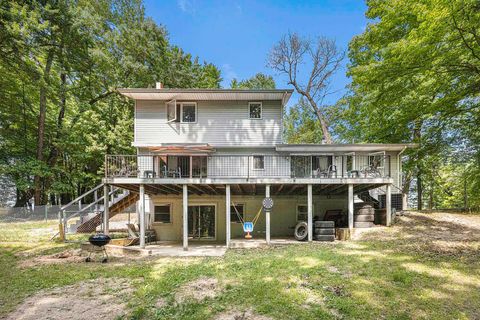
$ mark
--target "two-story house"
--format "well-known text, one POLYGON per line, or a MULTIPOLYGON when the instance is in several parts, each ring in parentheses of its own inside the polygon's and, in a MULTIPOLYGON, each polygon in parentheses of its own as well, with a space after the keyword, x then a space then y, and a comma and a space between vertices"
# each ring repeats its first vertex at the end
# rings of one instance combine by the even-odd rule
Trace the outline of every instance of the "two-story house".
MULTIPOLYGON (((284 108, 292 93, 290 89, 262 90, 215 89, 165 89, 157 86, 157 89, 120 89, 119 93, 135 101, 134 138, 133 144, 138 155, 107 155, 105 166, 105 193, 109 194, 107 185, 129 190, 132 201, 139 199, 140 245, 145 246, 144 235, 146 229, 154 229, 158 240, 182 241, 187 250, 189 241, 208 240, 229 245, 231 239, 244 237, 243 222, 256 221, 252 237, 265 239, 268 244, 274 237, 292 237, 295 225, 300 221, 307 221, 309 242, 313 240, 314 220, 322 220, 328 211, 334 210, 344 215, 345 227, 354 228, 354 201, 370 200, 387 209, 386 225, 390 224, 390 213, 392 206, 401 209, 401 154, 410 144, 286 144, 282 137, 284 108), (271 214, 262 211, 262 200, 267 197, 273 198, 274 204, 271 214)), ((108 233, 108 218, 113 207, 105 196, 104 229, 108 233)))

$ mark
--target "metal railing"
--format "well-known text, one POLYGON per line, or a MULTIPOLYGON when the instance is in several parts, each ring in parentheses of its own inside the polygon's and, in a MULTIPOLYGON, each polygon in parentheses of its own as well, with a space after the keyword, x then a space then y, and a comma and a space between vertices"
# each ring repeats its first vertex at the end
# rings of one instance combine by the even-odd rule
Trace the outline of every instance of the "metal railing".
MULTIPOLYGON (((59 208, 58 213, 58 218, 64 229, 64 234, 73 233, 76 231, 76 226, 77 226, 91 218, 95 215, 104 212, 104 207, 105 195, 103 194, 104 190, 104 184, 102 183, 91 189, 59 208), (89 201, 87 200, 93 196, 93 201, 89 201)), ((128 191, 113 186, 109 188, 107 197, 109 198, 109 204, 110 206, 119 201, 124 197, 128 195, 128 191)))
POLYGON ((366 179, 391 177, 391 163, 389 155, 330 155, 326 156, 306 155, 229 155, 187 156, 128 155, 106 155, 105 176, 109 178, 163 178, 167 179, 186 178, 242 178, 246 179, 255 178, 361 178, 366 179))

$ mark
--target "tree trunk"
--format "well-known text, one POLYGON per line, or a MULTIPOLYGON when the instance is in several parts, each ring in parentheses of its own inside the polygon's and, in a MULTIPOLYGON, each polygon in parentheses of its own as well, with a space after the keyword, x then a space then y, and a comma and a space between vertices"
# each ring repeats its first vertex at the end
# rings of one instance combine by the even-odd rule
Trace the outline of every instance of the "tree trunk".
POLYGON ((65 116, 66 108, 66 74, 62 73, 60 76, 61 83, 60 98, 60 106, 59 113, 57 119, 57 127, 56 138, 51 148, 51 149, 48 161, 50 167, 53 168, 56 164, 58 158, 59 152, 59 148, 58 150, 57 144, 60 140, 62 138, 63 122, 65 116))
POLYGON ((417 204, 417 208, 418 210, 422 210, 423 207, 422 202, 423 193, 422 184, 422 175, 420 166, 417 164, 417 204))
MULTIPOLYGON (((433 210, 434 206, 434 187, 433 180, 430 182, 429 199, 429 209, 432 210, 433 210)), ((431 178, 433 179, 433 177, 431 178)))
POLYGON ((332 139, 329 130, 328 126, 323 116, 320 111, 317 107, 314 107, 315 111, 320 122, 324 139, 327 145, 328 144, 332 144, 332 139))
MULTIPOLYGON (((419 153, 417 153, 416 161, 417 175, 417 208, 418 210, 422 210, 423 206, 422 199, 423 195, 422 176, 422 167, 420 163, 421 158, 419 153)), ((421 120, 417 120, 414 127, 413 134, 413 141, 416 143, 421 144, 421 135, 422 137, 421 131, 423 123, 423 121, 421 120)))
POLYGON ((296 82, 292 81, 288 83, 293 85, 299 94, 300 93, 302 96, 306 97, 309 102, 321 125, 323 137, 324 141, 325 139, 326 144, 332 144, 332 139, 329 130, 328 125, 322 113, 318 107, 316 103, 309 93, 304 91, 298 86, 296 82))
MULTIPOLYGON (((39 162, 43 161, 44 144, 45 132, 46 110, 47 98, 47 91, 48 89, 50 72, 54 57, 54 50, 50 49, 48 53, 45 67, 42 79, 39 85, 39 114, 38 118, 37 141, 37 148, 36 157, 39 162)), ((34 185, 35 189, 34 196, 34 200, 36 205, 41 205, 44 200, 43 190, 42 189, 43 185, 41 176, 37 174, 34 178, 34 185)))
POLYGON ((16 201, 14 207, 25 207, 31 197, 31 193, 32 192, 28 191, 19 190, 17 187, 16 192, 16 201))

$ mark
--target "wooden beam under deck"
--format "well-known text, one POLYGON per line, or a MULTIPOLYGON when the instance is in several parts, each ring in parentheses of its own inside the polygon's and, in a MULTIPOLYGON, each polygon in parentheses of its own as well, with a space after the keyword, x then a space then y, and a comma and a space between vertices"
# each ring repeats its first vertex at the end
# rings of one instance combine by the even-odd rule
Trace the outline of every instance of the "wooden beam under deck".
MULTIPOLYGON (((306 195, 307 184, 285 184, 271 185, 272 193, 275 196, 306 195)), ((166 184, 151 184, 145 184, 145 193, 152 195, 178 195, 182 193, 182 185, 166 184)), ((312 186, 312 191, 313 195, 347 195, 348 184, 317 184, 312 186)), ((236 196, 247 195, 263 195, 265 190, 266 185, 262 184, 255 185, 253 184, 232 184, 231 189, 236 196)), ((224 191, 218 189, 224 185, 212 184, 198 184, 192 185, 188 184, 188 193, 199 195, 224 195, 224 191)), ((363 183, 354 185, 354 193, 356 194, 386 185, 382 184, 363 183)), ((123 184, 114 184, 118 187, 137 193, 139 192, 139 184, 123 184)))

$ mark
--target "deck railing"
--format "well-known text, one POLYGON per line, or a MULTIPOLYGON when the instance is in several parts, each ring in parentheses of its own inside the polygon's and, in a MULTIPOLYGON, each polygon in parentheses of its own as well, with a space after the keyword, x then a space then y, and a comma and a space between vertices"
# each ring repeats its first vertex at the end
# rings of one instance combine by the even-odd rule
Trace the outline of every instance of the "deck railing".
POLYGON ((169 156, 149 155, 106 155, 105 176, 109 178, 162 178, 167 179, 190 178, 241 178, 245 179, 254 178, 362 178, 366 179, 391 177, 391 160, 389 155, 345 155, 323 156, 301 155, 221 155, 199 156, 181 156, 173 155, 169 156))

